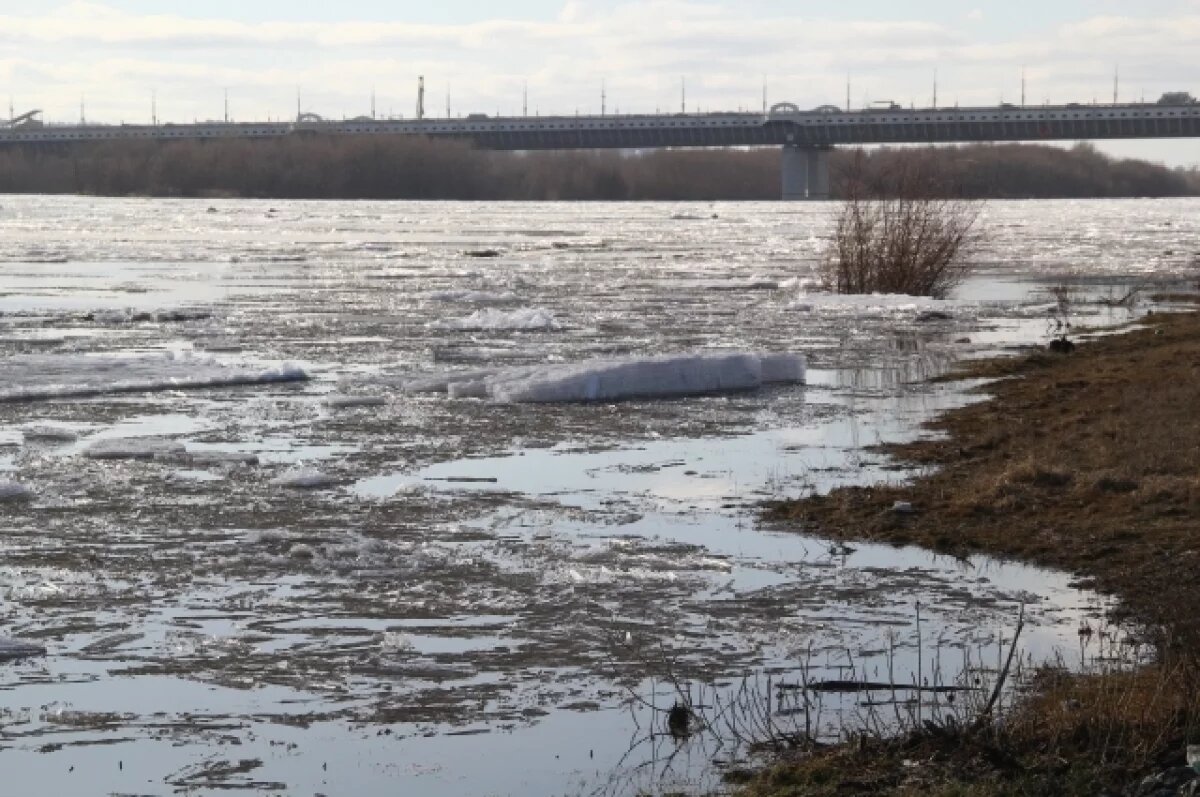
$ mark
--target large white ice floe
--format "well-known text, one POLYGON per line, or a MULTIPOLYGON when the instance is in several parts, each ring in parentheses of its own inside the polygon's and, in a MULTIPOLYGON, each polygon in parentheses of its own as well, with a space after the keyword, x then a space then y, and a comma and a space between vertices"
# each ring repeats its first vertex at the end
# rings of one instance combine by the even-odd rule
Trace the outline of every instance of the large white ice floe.
POLYGON ((552 311, 542 308, 524 308, 507 312, 491 308, 484 308, 460 319, 444 319, 430 323, 431 328, 478 331, 529 331, 558 329, 558 324, 552 311))
POLYGON ((4 480, 0 480, 0 503, 23 501, 33 500, 33 492, 23 485, 13 482, 4 480))
POLYGON ((772 383, 804 383, 807 364, 803 355, 780 353, 712 352, 695 354, 593 360, 572 364, 561 364, 454 372, 410 381, 403 386, 407 392, 445 393, 454 398, 469 397, 484 398, 503 403, 530 403, 612 401, 633 398, 664 398, 721 392, 753 390, 772 383))
POLYGON ((247 365, 228 365, 207 356, 188 353, 168 352, 148 355, 94 356, 80 354, 18 355, 0 359, 0 402, 33 401, 112 394, 220 387, 302 381, 310 377, 300 366, 288 363, 266 368, 247 365))

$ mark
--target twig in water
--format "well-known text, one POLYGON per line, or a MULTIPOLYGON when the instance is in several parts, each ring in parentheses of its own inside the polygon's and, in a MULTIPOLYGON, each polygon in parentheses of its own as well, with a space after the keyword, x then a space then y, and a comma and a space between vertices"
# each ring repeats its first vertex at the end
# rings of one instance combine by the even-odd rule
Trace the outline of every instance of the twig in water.
POLYGON ((975 726, 979 727, 991 714, 1000 698, 1002 690, 1008 676, 1017 646, 1020 635, 1024 625, 1024 612, 1025 606, 1022 602, 1014 636, 1005 662, 998 676, 996 684, 991 696, 984 708, 976 719, 975 726))

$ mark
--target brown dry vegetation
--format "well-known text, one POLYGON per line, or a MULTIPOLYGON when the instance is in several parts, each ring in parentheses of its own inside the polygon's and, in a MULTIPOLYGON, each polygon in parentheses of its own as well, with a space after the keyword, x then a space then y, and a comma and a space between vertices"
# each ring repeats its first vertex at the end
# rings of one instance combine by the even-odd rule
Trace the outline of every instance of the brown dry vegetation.
POLYGON ((938 468, 907 485, 839 489, 828 496, 778 504, 768 514, 778 522, 831 537, 919 545, 953 553, 984 552, 1066 569, 1121 599, 1125 613, 1142 626, 1156 653, 1154 664, 1139 670, 1078 677, 1048 670, 1032 695, 1000 724, 970 731, 939 729, 834 749, 778 767, 747 788, 750 795, 849 794, 1113 794, 1147 773, 1184 762, 1185 741, 1196 741, 1200 718, 1200 450, 1200 315, 1154 315, 1146 329, 1090 341, 1068 356, 1042 353, 974 365, 966 375, 999 378, 985 388, 994 398, 947 414, 931 425, 947 437, 890 447, 899 459, 938 468), (910 515, 889 511, 895 501, 910 501, 918 511, 910 515))
POLYGON ((944 298, 970 271, 971 248, 977 237, 971 234, 980 210, 978 203, 952 198, 954 191, 944 183, 934 164, 912 161, 899 164, 896 172, 886 176, 886 183, 872 190, 864 182, 865 157, 860 153, 853 159, 846 193, 825 258, 820 262, 819 273, 826 289, 843 294, 877 293, 897 293, 944 298))
MULTIPOLYGON (((780 195, 780 156, 777 149, 656 150, 637 153, 598 151, 510 153, 473 150, 467 143, 403 137, 335 138, 307 135, 263 140, 149 142, 133 141, 53 146, 7 146, 0 149, 0 193, 71 193, 111 195, 280 197, 285 198, 593 200, 777 200, 780 195)), ((1200 193, 1200 172, 1168 168, 1142 161, 1110 159, 1085 144, 1066 151, 1053 146, 1015 145, 946 147, 877 148, 858 158, 852 150, 836 150, 831 170, 835 196, 846 196, 855 160, 860 160, 869 190, 876 194, 901 162, 917 162, 923 169, 936 168, 955 195, 978 197, 1180 196, 1200 193)))

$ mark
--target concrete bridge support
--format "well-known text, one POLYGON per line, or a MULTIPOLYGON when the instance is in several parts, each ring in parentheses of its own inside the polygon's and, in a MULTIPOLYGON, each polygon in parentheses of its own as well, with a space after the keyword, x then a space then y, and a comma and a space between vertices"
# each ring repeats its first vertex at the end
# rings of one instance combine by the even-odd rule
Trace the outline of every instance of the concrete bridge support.
POLYGON ((788 144, 782 150, 782 197, 784 201, 801 200, 827 200, 830 194, 829 159, 832 148, 827 146, 803 146, 788 144))

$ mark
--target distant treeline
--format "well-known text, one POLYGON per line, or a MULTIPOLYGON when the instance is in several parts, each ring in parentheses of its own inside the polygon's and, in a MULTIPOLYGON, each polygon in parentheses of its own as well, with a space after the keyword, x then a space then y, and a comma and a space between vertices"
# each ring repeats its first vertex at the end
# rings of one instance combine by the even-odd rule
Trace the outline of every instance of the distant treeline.
MULTIPOLYGON (((774 200, 780 197, 780 154, 778 149, 726 150, 576 151, 512 153, 477 150, 464 143, 405 137, 341 137, 297 136, 278 139, 156 142, 127 141, 53 146, 9 146, 0 148, 0 192, 211 197, 515 200, 774 200)), ((1008 144, 871 149, 858 159, 847 148, 835 151, 831 169, 834 195, 843 195, 850 168, 860 169, 868 180, 916 160, 935 169, 944 184, 963 196, 991 198, 1165 196, 1200 195, 1200 169, 1172 169, 1142 161, 1112 159, 1084 143, 1067 150, 1051 146, 1008 144)))

